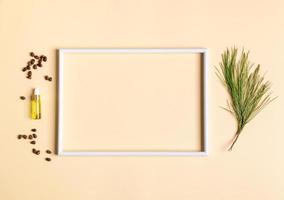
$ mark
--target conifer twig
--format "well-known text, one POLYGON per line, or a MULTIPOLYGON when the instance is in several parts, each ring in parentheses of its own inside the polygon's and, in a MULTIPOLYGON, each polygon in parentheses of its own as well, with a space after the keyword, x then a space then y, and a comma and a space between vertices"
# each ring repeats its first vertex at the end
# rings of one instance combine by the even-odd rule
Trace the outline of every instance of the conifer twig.
POLYGON ((264 80, 264 76, 260 74, 260 65, 255 66, 249 60, 249 52, 242 51, 238 57, 238 49, 234 47, 223 52, 221 61, 219 64, 219 68, 216 68, 216 74, 222 82, 226 88, 230 97, 228 101, 228 106, 224 109, 229 112, 233 115, 237 122, 237 130, 235 136, 231 145, 228 150, 231 151, 233 148, 246 124, 252 120, 265 106, 275 99, 271 97, 271 83, 264 80))

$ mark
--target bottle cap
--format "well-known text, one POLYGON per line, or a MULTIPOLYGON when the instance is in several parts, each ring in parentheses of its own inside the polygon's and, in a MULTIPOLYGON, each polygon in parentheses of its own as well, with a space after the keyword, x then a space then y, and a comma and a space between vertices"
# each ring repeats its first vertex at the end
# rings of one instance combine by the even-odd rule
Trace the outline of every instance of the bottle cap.
POLYGON ((35 88, 34 91, 34 95, 40 95, 40 91, 39 88, 35 88))

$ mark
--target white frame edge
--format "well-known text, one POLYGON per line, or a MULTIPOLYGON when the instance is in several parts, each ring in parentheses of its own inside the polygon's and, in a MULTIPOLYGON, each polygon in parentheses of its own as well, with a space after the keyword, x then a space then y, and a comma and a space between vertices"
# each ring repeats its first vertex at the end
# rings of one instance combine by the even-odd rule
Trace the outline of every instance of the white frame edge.
POLYGON ((208 53, 208 49, 204 48, 94 48, 90 49, 84 48, 63 48, 58 50, 58 70, 57 109, 58 109, 57 116, 57 155, 62 156, 208 156, 208 129, 207 125, 208 109, 207 96, 208 92, 207 89, 208 53), (62 108, 63 100, 63 95, 61 91, 63 91, 63 77, 64 57, 64 53, 200 53, 202 56, 202 89, 201 87, 202 93, 201 92, 202 100, 202 132, 202 151, 64 151, 63 146, 63 106, 62 108))

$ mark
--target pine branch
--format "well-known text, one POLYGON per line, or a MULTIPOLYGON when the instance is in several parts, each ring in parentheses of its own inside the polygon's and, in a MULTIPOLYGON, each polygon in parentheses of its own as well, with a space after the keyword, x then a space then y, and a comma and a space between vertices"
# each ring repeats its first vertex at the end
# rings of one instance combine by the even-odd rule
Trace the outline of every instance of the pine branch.
POLYGON ((222 55, 222 60, 219 65, 219 69, 216 68, 216 74, 226 88, 230 98, 228 101, 228 108, 224 109, 232 113, 237 122, 237 130, 232 144, 228 150, 231 151, 239 137, 246 124, 250 122, 265 106, 275 99, 271 97, 271 83, 264 80, 264 76, 260 74, 260 64, 255 69, 254 64, 250 63, 249 58, 249 52, 242 51, 239 57, 238 54, 238 49, 234 47, 230 49, 226 49, 222 55))

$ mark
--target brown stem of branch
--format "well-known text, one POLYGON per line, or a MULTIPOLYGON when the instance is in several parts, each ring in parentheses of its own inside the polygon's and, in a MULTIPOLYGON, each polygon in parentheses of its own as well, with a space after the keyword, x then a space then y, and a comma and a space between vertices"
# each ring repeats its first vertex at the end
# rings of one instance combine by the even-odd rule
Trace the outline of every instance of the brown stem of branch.
POLYGON ((232 151, 234 146, 237 141, 242 130, 243 129, 238 129, 235 135, 233 142, 229 148, 228 151, 232 151))

